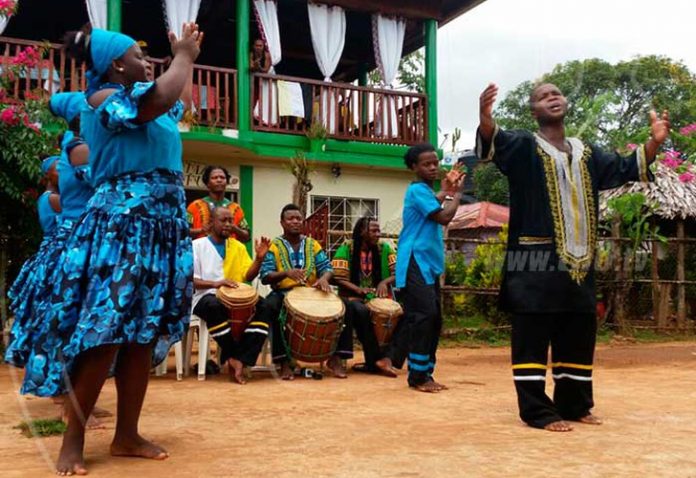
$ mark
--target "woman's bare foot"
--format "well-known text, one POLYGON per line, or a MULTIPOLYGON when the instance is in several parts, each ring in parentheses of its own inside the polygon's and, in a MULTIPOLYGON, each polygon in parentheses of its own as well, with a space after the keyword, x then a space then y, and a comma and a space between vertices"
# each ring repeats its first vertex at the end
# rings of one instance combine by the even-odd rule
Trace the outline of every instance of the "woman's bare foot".
POLYGON ((293 371, 288 362, 284 362, 281 366, 281 379, 289 381, 290 380, 294 380, 294 375, 293 371))
POLYGON ((242 362, 234 358, 230 358, 227 362, 231 379, 242 385, 246 384, 246 379, 244 376, 244 366, 242 362))
POLYGON ((89 430, 102 429, 106 429, 105 425, 92 414, 92 415, 89 416, 85 425, 85 428, 89 430))
POLYGON ((92 411, 92 415, 98 418, 110 417, 114 414, 105 409, 95 406, 92 411))
POLYGON ((440 391, 445 390, 449 390, 449 387, 434 380, 432 380, 432 382, 440 391))
POLYGON ((563 420, 557 420, 559 421, 552 422, 543 427, 545 430, 555 432, 568 432, 573 430, 573 428, 570 424, 563 420))
POLYGON ((434 381, 431 380, 415 386, 413 388, 418 391, 428 393, 438 393, 442 390, 438 386, 434 381))
POLYGON ((346 370, 344 366, 341 358, 335 355, 333 355, 327 360, 325 364, 327 368, 331 371, 334 377, 338 378, 343 379, 347 378, 346 370))
POLYGON ((391 359, 387 357, 384 358, 379 360, 375 362, 375 365, 378 370, 380 374, 392 378, 397 378, 397 371, 393 368, 391 359))
POLYGON ((587 415, 578 419, 577 421, 584 424, 595 425, 600 425, 604 422, 599 418, 590 413, 587 414, 587 415))
POLYGON ((84 463, 83 452, 83 441, 80 439, 69 439, 66 435, 64 438, 56 465, 56 474, 60 476, 85 475, 88 473, 84 463))
POLYGON ((138 435, 131 438, 123 438, 115 437, 111 445, 111 456, 135 457, 139 457, 156 460, 163 460, 169 457, 168 452, 163 448, 149 441, 138 435))

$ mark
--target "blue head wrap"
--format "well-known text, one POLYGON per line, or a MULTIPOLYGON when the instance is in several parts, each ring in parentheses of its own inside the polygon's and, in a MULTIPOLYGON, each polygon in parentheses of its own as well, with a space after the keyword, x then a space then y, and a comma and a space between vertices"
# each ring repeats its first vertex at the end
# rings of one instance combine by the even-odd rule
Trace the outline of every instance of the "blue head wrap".
POLYGON ((90 50, 93 66, 87 74, 89 88, 94 89, 99 86, 100 79, 107 71, 112 62, 124 55, 129 48, 136 44, 134 39, 126 35, 121 33, 98 29, 93 29, 91 34, 90 45, 90 50))
POLYGON ((86 100, 83 92, 65 92, 61 93, 57 93, 51 96, 49 104, 49 108, 54 115, 61 117, 69 123, 77 116, 86 105, 86 100))
POLYGON ((60 159, 60 156, 49 156, 43 160, 41 164, 41 170, 43 175, 47 174, 52 165, 58 160, 60 159))

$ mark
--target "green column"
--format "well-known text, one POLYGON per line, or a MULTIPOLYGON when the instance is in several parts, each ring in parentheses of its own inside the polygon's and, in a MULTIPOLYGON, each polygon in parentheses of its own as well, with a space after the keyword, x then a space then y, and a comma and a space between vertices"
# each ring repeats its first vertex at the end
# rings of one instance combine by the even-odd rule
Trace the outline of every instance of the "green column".
POLYGON ((438 25, 436 20, 432 19, 425 20, 425 90, 428 100, 428 140, 437 147, 438 143, 438 127, 437 104, 437 31, 438 25))
POLYGON ((237 0, 236 19, 236 33, 238 93, 237 103, 238 113, 238 130, 247 132, 250 128, 250 93, 249 48, 250 4, 248 0, 237 0))
POLYGON ((107 0, 107 29, 113 31, 121 32, 122 14, 122 0, 107 0))
POLYGON ((254 180, 253 173, 253 166, 242 165, 240 168, 240 205, 243 210, 250 229, 250 234, 252 235, 252 239, 246 244, 249 254, 253 256, 253 184, 254 180))

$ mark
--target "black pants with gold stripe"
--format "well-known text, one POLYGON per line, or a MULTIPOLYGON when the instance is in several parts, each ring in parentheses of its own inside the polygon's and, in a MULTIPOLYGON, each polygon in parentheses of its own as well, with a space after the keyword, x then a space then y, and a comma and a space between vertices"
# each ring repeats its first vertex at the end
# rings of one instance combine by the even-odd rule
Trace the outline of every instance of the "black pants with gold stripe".
MULTIPOLYGON (((228 320, 227 308, 211 293, 201 298, 192 312, 205 321, 209 331, 210 336, 214 338, 221 349, 221 360, 224 364, 230 357, 240 361, 246 366, 254 366, 269 332, 269 323, 257 315, 252 318, 239 341, 234 340, 228 320)), ((261 307, 264 299, 260 298, 257 304, 257 311, 261 307)))
POLYGON ((575 420, 587 415, 594 405, 592 395, 592 368, 596 334, 596 318, 594 314, 582 313, 561 313, 557 314, 517 314, 512 317, 512 360, 513 376, 518 399, 520 418, 532 427, 542 428, 548 424, 562 419, 575 420), (551 366, 555 386, 552 400, 545 393, 546 374, 549 344, 551 348, 552 361, 551 366))

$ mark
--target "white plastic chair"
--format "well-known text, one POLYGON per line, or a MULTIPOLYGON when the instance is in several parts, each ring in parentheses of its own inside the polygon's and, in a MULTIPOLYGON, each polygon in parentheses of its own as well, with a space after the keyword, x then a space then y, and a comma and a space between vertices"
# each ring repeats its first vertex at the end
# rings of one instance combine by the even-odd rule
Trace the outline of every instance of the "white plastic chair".
MULTIPOLYGON (((178 381, 181 381, 183 377, 183 345, 182 340, 174 344, 175 357, 176 369, 176 377, 178 381)), ((155 369, 156 376, 163 376, 167 374, 168 358, 167 356, 155 369)))
POLYGON ((189 330, 186 338, 183 359, 184 370, 182 375, 188 376, 190 371, 193 342, 193 329, 198 327, 198 381, 204 381, 206 375, 205 371, 208 358, 209 346, 209 335, 206 322, 196 315, 191 315, 189 330))

